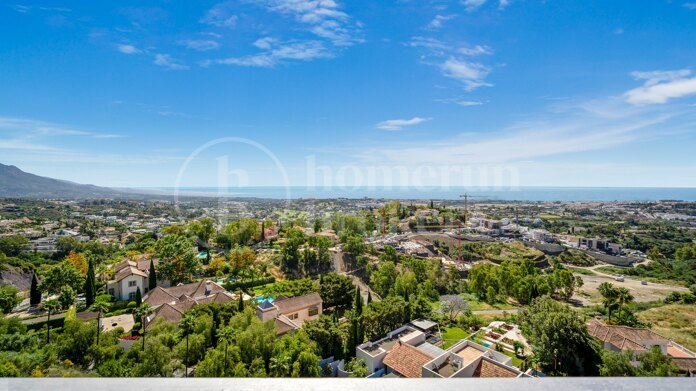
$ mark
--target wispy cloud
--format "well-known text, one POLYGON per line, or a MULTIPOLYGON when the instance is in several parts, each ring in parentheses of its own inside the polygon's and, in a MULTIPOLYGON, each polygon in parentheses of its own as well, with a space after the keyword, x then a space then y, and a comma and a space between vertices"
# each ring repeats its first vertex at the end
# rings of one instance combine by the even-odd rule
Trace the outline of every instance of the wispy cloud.
POLYGON ((163 54, 159 53, 155 54, 154 61, 155 64, 170 70, 185 70, 189 69, 189 66, 182 64, 177 60, 172 58, 169 54, 163 54))
POLYGON ((458 52, 464 55, 469 56, 474 56, 489 55, 493 54, 493 50, 489 46, 483 45, 476 45, 472 47, 462 47, 458 49, 458 52))
POLYGON ((200 22, 206 24, 218 27, 224 27, 231 28, 236 26, 238 18, 238 16, 233 13, 233 2, 225 2, 217 4, 207 11, 204 17, 200 19, 200 22))
POLYGON ((488 1, 486 0, 462 0, 462 4, 466 7, 465 8, 468 12, 472 12, 475 11, 482 6, 488 1))
POLYGON ((684 7, 690 10, 696 10, 696 3, 690 2, 686 2, 688 3, 683 3, 683 7, 684 7))
POLYGON ((467 107, 478 106, 483 104, 483 102, 479 101, 470 100, 459 98, 448 98, 446 99, 436 99, 436 101, 442 103, 460 105, 458 106, 467 107))
POLYGON ((426 28, 434 30, 439 29, 443 26, 444 22, 454 19, 457 15, 451 14, 453 15, 436 15, 426 27, 426 28))
POLYGON ((14 10, 21 13, 28 13, 33 10, 53 12, 59 12, 63 13, 67 12, 71 12, 71 9, 64 7, 37 6, 32 5, 12 4, 8 4, 8 8, 9 7, 14 10))
POLYGON ((572 120, 563 122, 532 122, 517 124, 506 131, 495 133, 480 133, 473 137, 470 133, 448 139, 425 142, 398 147, 390 147, 357 151, 356 156, 359 160, 410 166, 416 165, 489 164, 516 162, 542 157, 605 149, 633 142, 640 138, 639 131, 668 120, 669 116, 658 116, 649 119, 638 119, 622 123, 600 123, 593 121, 572 120))
POLYGON ((255 41, 254 46, 265 50, 260 53, 241 57, 232 57, 223 59, 209 60, 201 62, 201 66, 207 66, 211 64, 219 64, 234 65, 250 67, 263 67, 268 68, 273 67, 285 61, 308 61, 316 59, 333 57, 333 53, 329 52, 321 41, 280 42, 279 40, 270 38, 266 38, 255 41))
POLYGON ((220 44, 216 41, 212 40, 182 40, 177 43, 190 49, 200 51, 206 51, 213 50, 219 48, 220 44))
POLYGON ((142 52, 141 50, 134 46, 129 44, 118 44, 117 46, 117 50, 125 54, 137 54, 142 52))
POLYGON ((382 121, 374 126, 379 129, 393 131, 402 130, 404 127, 417 125, 428 121, 432 119, 429 118, 414 117, 410 119, 397 119, 382 121))
POLYGON ((472 91, 480 87, 487 86, 493 86, 484 80, 490 72, 490 68, 482 64, 468 61, 451 57, 439 66, 442 71, 444 76, 457 80, 463 83, 467 91, 472 91))
POLYGON ((291 16, 298 22, 307 26, 308 30, 313 34, 332 43, 337 46, 350 46, 357 42, 362 42, 361 38, 357 37, 359 24, 353 23, 349 15, 341 10, 339 3, 333 0, 249 0, 264 7, 269 11, 291 16))
POLYGON ((110 138, 119 138, 124 136, 113 134, 109 134, 87 131, 59 124, 32 119, 9 117, 0 117, 0 130, 12 132, 26 136, 78 136, 103 139, 110 138))
POLYGON ((423 62, 437 67, 445 77, 451 78, 457 80, 462 83, 466 91, 472 91, 478 88, 486 86, 491 86, 493 85, 485 80, 491 71, 490 67, 479 62, 470 60, 467 58, 493 54, 493 50, 488 46, 484 45, 466 46, 447 44, 437 39, 417 36, 412 38, 407 45, 413 47, 426 49, 426 58, 423 62))
POLYGON ((670 100, 696 94, 696 77, 689 77, 691 74, 691 70, 687 69, 672 71, 657 71, 643 72, 637 71, 630 74, 637 80, 645 80, 643 86, 630 90, 624 94, 626 101, 632 104, 637 105, 663 104, 670 100))

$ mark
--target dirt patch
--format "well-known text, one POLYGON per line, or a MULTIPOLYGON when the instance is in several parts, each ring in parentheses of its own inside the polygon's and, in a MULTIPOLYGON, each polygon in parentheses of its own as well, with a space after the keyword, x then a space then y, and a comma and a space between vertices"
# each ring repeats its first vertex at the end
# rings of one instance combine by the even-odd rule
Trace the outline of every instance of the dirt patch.
POLYGON ((621 287, 628 288, 631 293, 635 298, 635 302, 646 302, 662 300, 672 292, 677 291, 687 293, 688 289, 678 286, 653 283, 649 283, 643 286, 640 280, 625 278, 623 283, 616 281, 610 276, 601 274, 595 271, 596 275, 590 275, 574 274, 581 277, 584 284, 581 290, 588 295, 580 295, 576 293, 573 298, 583 303, 584 305, 597 304, 601 302, 601 296, 597 290, 598 286, 604 282, 608 282, 617 287, 621 287))

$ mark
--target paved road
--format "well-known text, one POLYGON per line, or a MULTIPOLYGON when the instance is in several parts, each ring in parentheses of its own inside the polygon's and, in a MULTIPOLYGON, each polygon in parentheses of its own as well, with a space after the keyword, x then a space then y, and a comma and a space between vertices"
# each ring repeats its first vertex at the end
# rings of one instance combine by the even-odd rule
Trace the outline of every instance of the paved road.
MULTIPOLYGON (((47 321, 47 316, 40 316, 40 317, 25 319, 24 318, 21 322, 24 324, 33 324, 47 321)), ((65 312, 57 314, 51 315, 51 319, 58 319, 63 318, 67 315, 66 314, 65 312)))

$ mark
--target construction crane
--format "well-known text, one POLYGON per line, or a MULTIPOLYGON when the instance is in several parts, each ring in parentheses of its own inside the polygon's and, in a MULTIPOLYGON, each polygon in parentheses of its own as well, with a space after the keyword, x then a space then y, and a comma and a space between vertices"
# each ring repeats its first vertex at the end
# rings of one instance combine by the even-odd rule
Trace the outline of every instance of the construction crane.
POLYGON ((477 196, 471 195, 467 193, 463 193, 465 194, 459 195, 460 198, 464 198, 464 224, 465 226, 468 220, 468 199, 471 198, 486 198, 482 196, 477 196))
MULTIPOLYGON (((468 220, 468 198, 486 198, 482 196, 474 196, 467 193, 463 193, 465 194, 459 195, 460 198, 464 198, 464 217, 463 226, 465 227, 468 220)), ((461 249, 463 244, 461 243, 462 239, 461 224, 460 227, 460 231, 457 236, 458 240, 458 258, 459 262, 462 262, 462 253, 461 249)))

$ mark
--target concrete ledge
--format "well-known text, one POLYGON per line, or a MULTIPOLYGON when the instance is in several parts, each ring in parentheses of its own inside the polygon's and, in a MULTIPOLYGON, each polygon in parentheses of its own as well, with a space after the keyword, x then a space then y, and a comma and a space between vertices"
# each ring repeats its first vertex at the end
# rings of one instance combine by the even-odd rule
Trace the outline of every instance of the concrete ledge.
POLYGON ((18 379, 0 379, 0 390, 35 391, 52 391, 59 390, 82 391, 115 390, 119 391, 130 390, 156 391, 223 390, 245 391, 270 390, 279 391, 288 390, 313 390, 322 391, 365 390, 378 387, 380 391, 419 391, 435 389, 439 391, 483 390, 548 391, 602 390, 621 391, 681 391, 696 388, 696 379, 692 378, 559 378, 515 379, 344 379, 330 378, 308 379, 274 379, 270 378, 256 379, 202 378, 180 379, 128 378, 76 378, 72 379, 56 378, 22 378, 18 379))

